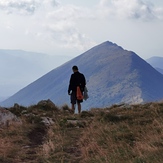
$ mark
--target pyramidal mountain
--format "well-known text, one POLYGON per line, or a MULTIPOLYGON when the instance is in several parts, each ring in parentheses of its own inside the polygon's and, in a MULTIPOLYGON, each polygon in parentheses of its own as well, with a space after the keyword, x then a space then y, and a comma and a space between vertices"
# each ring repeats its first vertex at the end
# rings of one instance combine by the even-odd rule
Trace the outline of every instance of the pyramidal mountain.
POLYGON ((26 106, 30 105, 35 104, 41 100, 49 99, 53 101, 56 105, 70 104, 70 100, 67 92, 69 83, 69 80, 72 73, 72 66, 77 65, 80 72, 84 74, 86 78, 89 97, 88 101, 84 101, 82 105, 83 109, 87 109, 101 107, 106 107, 115 104, 125 103, 134 104, 146 102, 162 100, 163 98, 163 89, 162 85, 163 81, 163 75, 154 69, 152 66, 142 59, 136 54, 134 52, 125 50, 121 47, 111 42, 108 41, 94 47, 82 54, 60 66, 54 69, 29 85, 24 88, 0 104, 2 106, 11 106, 15 103, 26 106))

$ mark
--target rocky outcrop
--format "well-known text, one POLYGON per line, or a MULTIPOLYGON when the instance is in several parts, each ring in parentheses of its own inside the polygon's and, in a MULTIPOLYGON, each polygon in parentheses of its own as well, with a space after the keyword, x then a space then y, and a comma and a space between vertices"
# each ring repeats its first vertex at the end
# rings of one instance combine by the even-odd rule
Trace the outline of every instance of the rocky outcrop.
POLYGON ((6 126, 7 127, 10 125, 15 123, 20 124, 22 123, 20 119, 15 115, 8 110, 0 107, 0 127, 6 126))
POLYGON ((56 110, 57 112, 58 109, 54 103, 49 99, 47 100, 42 100, 37 103, 37 106, 42 108, 46 110, 51 110, 49 109, 56 110))
POLYGON ((41 117, 42 121, 41 121, 44 125, 49 126, 53 125, 54 123, 53 119, 48 117, 41 117))

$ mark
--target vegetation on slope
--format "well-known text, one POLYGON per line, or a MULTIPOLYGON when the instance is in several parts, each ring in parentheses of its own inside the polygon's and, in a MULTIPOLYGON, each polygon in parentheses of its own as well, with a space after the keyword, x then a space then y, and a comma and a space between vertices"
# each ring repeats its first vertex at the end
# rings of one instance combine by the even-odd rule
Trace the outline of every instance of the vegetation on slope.
POLYGON ((42 103, 26 108, 21 106, 17 107, 7 108, 13 113, 17 115, 22 120, 22 124, 12 124, 6 127, 0 128, 0 162, 3 163, 61 163, 105 163, 119 163, 117 162, 126 163, 161 163, 163 159, 163 103, 150 103, 139 105, 115 105, 109 108, 93 108, 89 111, 84 111, 79 115, 72 115, 67 105, 60 108, 54 105, 47 103, 42 103), (45 118, 50 123, 45 123, 45 118))

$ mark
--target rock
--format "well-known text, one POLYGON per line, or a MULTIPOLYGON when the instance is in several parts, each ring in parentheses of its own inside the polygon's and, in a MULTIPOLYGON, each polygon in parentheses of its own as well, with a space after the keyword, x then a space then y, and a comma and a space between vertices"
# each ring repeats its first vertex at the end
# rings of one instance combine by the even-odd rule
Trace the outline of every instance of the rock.
POLYGON ((75 127, 78 128, 82 128, 86 127, 86 122, 82 120, 67 120, 67 125, 66 126, 71 128, 75 127))
POLYGON ((16 109, 20 109, 20 105, 16 103, 14 105, 15 110, 16 109))
POLYGON ((17 123, 18 124, 22 124, 22 121, 15 115, 9 111, 5 109, 0 107, 0 126, 4 126, 8 127, 12 124, 17 123))
POLYGON ((52 109, 57 110, 57 108, 55 104, 49 99, 47 100, 41 100, 41 101, 37 103, 37 105, 43 107, 41 108, 47 109, 45 110, 52 109))
POLYGON ((50 126, 54 124, 54 122, 52 118, 46 117, 41 117, 42 121, 40 121, 46 125, 46 126, 50 126))

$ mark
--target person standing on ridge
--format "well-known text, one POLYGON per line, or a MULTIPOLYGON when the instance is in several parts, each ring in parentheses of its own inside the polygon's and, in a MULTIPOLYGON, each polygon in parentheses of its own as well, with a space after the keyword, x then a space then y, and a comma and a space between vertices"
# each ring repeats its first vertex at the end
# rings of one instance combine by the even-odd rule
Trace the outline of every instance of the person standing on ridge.
POLYGON ((77 66, 73 66, 72 69, 73 73, 70 78, 68 90, 68 94, 70 95, 72 110, 73 113, 75 113, 75 105, 77 102, 78 109, 78 113, 82 112, 81 111, 81 104, 83 101, 83 94, 86 83, 85 76, 83 74, 78 71, 78 67, 77 66))

